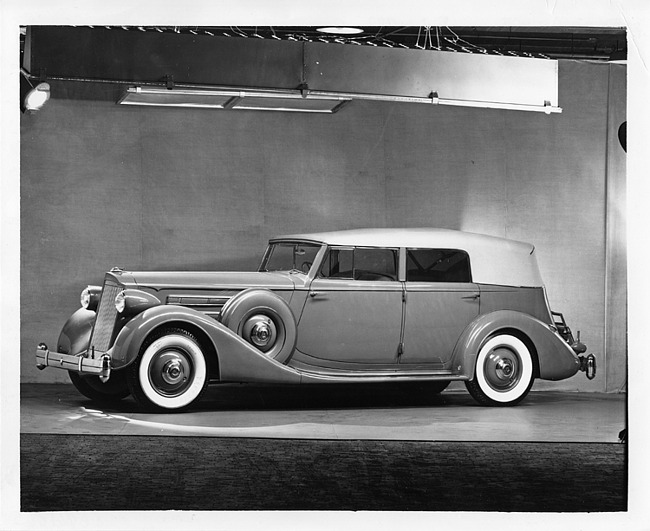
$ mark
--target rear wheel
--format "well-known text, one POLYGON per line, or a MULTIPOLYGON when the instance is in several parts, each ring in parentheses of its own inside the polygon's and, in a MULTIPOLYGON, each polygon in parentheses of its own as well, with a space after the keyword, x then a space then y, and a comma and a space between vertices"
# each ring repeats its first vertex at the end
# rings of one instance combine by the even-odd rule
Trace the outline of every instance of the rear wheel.
POLYGON ((200 398, 207 386, 209 378, 208 362, 198 339, 186 330, 178 328, 166 328, 149 337, 143 345, 137 359, 128 368, 128 385, 135 399, 142 408, 149 411, 179 411, 185 409, 200 398))
POLYGON ((86 397, 96 401, 105 403, 116 402, 130 395, 126 377, 126 371, 112 371, 109 380, 103 384, 97 376, 82 376, 78 373, 74 371, 69 371, 69 375, 70 379, 77 390, 86 397))
POLYGON ((475 375, 472 380, 466 382, 466 386, 473 398, 483 405, 498 406, 509 406, 517 404, 527 395, 534 381, 533 358, 530 350, 522 340, 510 334, 498 334, 488 339, 481 348, 476 359, 475 375))

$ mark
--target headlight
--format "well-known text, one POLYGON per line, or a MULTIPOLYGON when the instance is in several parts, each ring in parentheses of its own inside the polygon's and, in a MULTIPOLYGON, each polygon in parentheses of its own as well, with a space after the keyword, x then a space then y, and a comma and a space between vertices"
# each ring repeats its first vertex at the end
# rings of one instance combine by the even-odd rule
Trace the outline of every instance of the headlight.
POLYGON ((87 288, 82 291, 82 292, 80 296, 80 302, 82 307, 86 309, 87 309, 90 303, 91 297, 89 290, 87 288))
POLYGON ((142 312, 151 307, 160 305, 161 301, 155 296, 143 291, 135 289, 125 289, 118 293, 114 302, 116 310, 124 318, 134 316, 142 312))
POLYGON ((88 310, 95 311, 97 308, 100 299, 102 288, 101 286, 89 286, 81 292, 80 299, 80 303, 83 308, 88 310))
POLYGON ((115 307, 118 313, 122 313, 125 309, 126 305, 126 296, 124 291, 122 291, 116 296, 115 301, 115 307))

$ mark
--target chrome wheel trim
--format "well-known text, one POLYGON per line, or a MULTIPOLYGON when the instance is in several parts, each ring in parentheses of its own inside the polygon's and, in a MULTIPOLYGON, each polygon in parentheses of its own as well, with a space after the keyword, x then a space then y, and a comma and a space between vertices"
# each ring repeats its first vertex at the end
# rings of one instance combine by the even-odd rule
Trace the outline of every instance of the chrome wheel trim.
POLYGON ((532 355, 524 343, 518 338, 508 334, 502 334, 490 338, 483 346, 479 352, 476 362, 476 380, 483 393, 494 402, 507 403, 518 399, 526 393, 533 378, 533 368, 532 355))
POLYGON ((513 388, 521 379, 522 364, 517 352, 503 346, 499 346, 490 351, 485 358, 483 366, 483 371, 485 375, 486 381, 491 388, 499 392, 503 392, 513 388))
POLYGON ((169 409, 181 408, 189 404, 199 396, 207 378, 207 366, 205 358, 200 348, 193 340, 186 336, 177 334, 169 334, 159 338, 149 345, 143 354, 138 371, 138 377, 141 388, 148 399, 157 406, 169 409))
POLYGON ((278 332, 277 327, 273 320, 268 315, 262 314, 256 314, 245 320, 242 329, 242 337, 254 346, 263 352, 269 351, 275 344, 278 338, 278 332))
POLYGON ((148 372, 151 385, 158 393, 164 396, 177 396, 183 393, 190 384, 194 369, 191 356, 183 350, 172 348, 167 350, 163 350, 154 354, 149 364, 149 368, 148 372))
POLYGON ((275 311, 270 308, 256 308, 251 311, 242 319, 237 333, 244 339, 267 356, 274 359, 282 349, 284 345, 286 336, 286 332, 284 324, 281 318, 275 311))

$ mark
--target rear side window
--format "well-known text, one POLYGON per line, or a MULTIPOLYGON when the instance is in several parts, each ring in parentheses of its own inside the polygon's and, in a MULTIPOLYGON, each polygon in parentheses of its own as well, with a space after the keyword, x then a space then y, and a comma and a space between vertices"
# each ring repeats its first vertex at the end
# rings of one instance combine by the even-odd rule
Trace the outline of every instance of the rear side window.
POLYGON ((469 258, 468 254, 464 251, 451 249, 407 249, 407 259, 406 264, 407 268, 406 277, 406 281, 425 282, 471 282, 471 278, 469 258))
POLYGON ((321 267, 320 276, 326 278, 337 278, 353 280, 393 281, 397 279, 397 251, 392 249, 370 248, 330 248, 321 267))

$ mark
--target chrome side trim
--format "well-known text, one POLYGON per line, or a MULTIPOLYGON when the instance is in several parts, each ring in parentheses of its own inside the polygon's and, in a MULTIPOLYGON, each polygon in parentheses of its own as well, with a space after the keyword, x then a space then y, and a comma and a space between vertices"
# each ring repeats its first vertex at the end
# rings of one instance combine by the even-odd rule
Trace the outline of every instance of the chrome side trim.
POLYGON ((173 295, 168 295, 166 299, 166 304, 175 304, 185 306, 208 306, 219 305, 223 306, 233 295, 220 296, 196 295, 175 294, 173 295))

